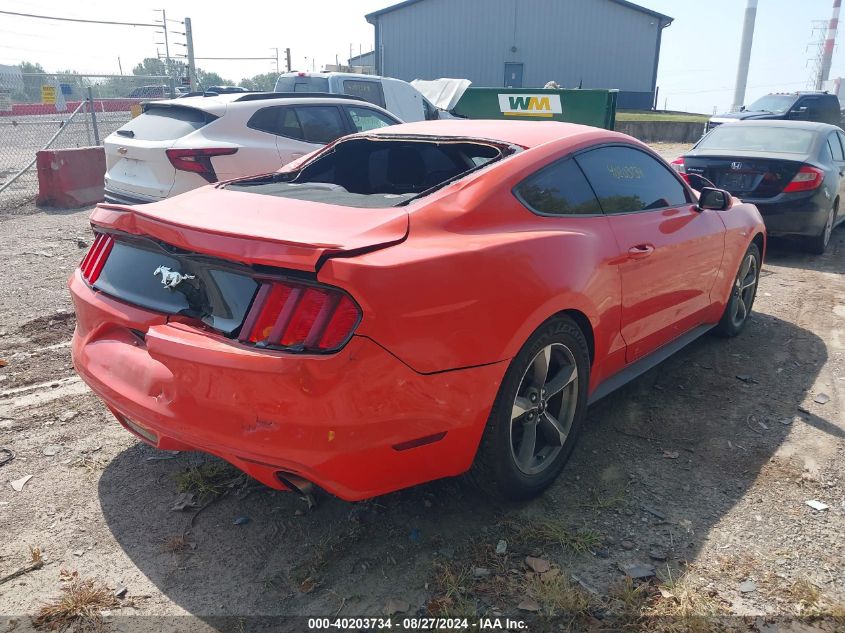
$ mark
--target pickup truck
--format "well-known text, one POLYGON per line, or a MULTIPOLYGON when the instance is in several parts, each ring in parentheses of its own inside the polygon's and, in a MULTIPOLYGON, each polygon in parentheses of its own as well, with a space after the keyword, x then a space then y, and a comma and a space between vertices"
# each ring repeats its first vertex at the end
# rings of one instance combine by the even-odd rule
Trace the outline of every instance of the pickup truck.
POLYGON ((735 112, 715 115, 708 120, 707 131, 721 124, 744 120, 792 120, 815 121, 841 126, 842 118, 840 102, 836 95, 825 92, 776 93, 765 95, 748 106, 743 106, 739 112, 735 112))

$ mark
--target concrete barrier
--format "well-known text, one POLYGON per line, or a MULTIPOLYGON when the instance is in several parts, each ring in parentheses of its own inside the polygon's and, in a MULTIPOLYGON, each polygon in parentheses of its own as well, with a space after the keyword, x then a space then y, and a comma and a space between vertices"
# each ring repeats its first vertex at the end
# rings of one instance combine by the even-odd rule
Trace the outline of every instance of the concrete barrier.
POLYGON ((36 204, 64 208, 74 208, 88 205, 103 201, 104 197, 104 176, 106 169, 104 147, 85 147, 72 149, 44 150, 37 152, 36 162, 39 184, 39 191, 36 204))
POLYGON ((615 130, 632 136, 644 142, 660 142, 693 143, 699 140, 704 132, 705 122, 665 121, 617 121, 615 125, 615 130))

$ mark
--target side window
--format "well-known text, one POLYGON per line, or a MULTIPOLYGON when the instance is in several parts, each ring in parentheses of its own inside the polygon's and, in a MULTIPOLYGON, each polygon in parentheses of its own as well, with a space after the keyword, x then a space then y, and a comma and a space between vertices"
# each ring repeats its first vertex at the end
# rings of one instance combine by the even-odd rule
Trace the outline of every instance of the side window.
POLYGON ((807 98, 799 102, 798 106, 799 110, 802 108, 806 108, 801 118, 805 118, 811 120, 818 118, 820 114, 819 109, 819 98, 807 98))
POLYGON ((385 106, 385 100, 383 90, 381 83, 375 81, 361 80, 343 80, 344 94, 351 95, 384 108, 385 106))
POLYGON ((627 147, 611 146, 591 150, 577 156, 576 160, 581 167, 597 196, 604 212, 608 214, 632 212, 656 209, 687 204, 688 200, 686 190, 670 169, 643 151, 627 147))
POLYGON ((303 138, 306 142, 318 144, 327 144, 346 134, 346 130, 339 109, 335 106, 302 106, 294 108, 301 127, 303 138))
POLYGON ((840 143, 843 148, 843 152, 845 155, 845 133, 841 132, 837 132, 836 135, 837 136, 840 143))
POLYGON ((583 173, 573 159, 569 158, 545 168, 521 182, 514 190, 517 197, 522 203, 534 212, 545 215, 562 215, 601 214, 601 207, 583 173))
POLYGON ((828 140, 828 144, 834 161, 845 161, 845 155, 843 155, 843 150, 836 133, 829 135, 828 140))
POLYGON ((303 133, 297 116, 292 108, 276 106, 272 107, 263 108, 254 113, 247 123, 248 127, 269 133, 299 140, 303 140, 303 133))
POLYGON ((355 130, 359 132, 363 132, 396 124, 395 122, 384 115, 376 111, 369 108, 355 107, 345 107, 353 123, 355 130))

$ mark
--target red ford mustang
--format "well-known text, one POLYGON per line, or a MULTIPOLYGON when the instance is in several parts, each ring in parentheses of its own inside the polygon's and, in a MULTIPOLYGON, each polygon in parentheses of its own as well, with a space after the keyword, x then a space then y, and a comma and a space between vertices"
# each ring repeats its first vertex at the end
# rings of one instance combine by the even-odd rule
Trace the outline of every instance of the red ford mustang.
POLYGON ((77 371, 131 433, 161 449, 200 450, 220 456, 271 487, 300 490, 313 483, 346 500, 363 499, 472 469, 478 481, 501 495, 516 498, 538 493, 551 483, 569 457, 589 405, 712 328, 731 336, 742 330, 754 300, 765 242, 764 225, 756 209, 715 188, 696 192, 646 146, 628 136, 594 128, 551 122, 433 121, 386 128, 344 138, 274 174, 209 186, 159 203, 135 207, 100 205, 92 215, 95 243, 69 282, 78 318, 72 353, 77 371))

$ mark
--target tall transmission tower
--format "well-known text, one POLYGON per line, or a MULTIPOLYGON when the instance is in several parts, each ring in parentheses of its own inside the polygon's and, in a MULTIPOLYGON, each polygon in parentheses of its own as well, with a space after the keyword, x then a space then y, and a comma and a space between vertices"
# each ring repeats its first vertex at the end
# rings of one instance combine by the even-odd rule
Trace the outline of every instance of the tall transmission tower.
POLYGON ((822 50, 821 62, 815 85, 815 90, 821 90, 824 84, 829 78, 832 59, 837 34, 841 0, 833 0, 833 11, 828 25, 825 39, 822 50))

